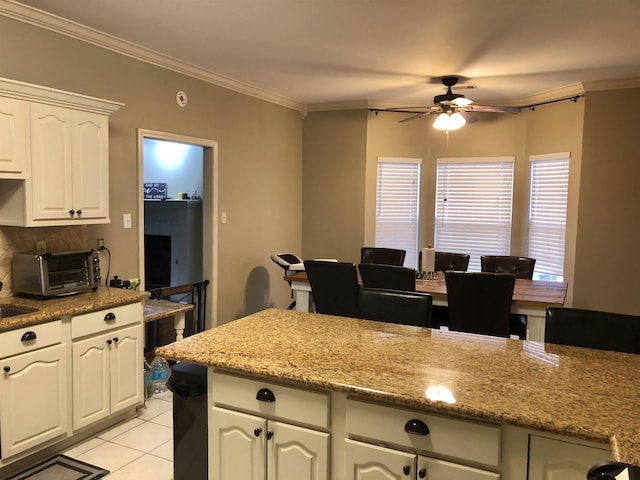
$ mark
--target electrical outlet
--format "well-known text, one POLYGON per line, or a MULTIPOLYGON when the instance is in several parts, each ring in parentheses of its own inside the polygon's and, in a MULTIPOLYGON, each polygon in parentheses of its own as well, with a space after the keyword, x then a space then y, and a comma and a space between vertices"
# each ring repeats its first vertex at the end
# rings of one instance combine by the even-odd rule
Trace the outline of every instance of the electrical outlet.
POLYGON ((36 254, 43 254, 47 252, 47 250, 46 241, 36 241, 35 245, 36 247, 36 254))
POLYGON ((223 211, 222 213, 221 211, 221 223, 226 224, 227 222, 227 212, 223 211))
POLYGON ((99 251, 103 249, 104 249, 104 239, 102 238, 98 238, 97 241, 97 250, 99 251))

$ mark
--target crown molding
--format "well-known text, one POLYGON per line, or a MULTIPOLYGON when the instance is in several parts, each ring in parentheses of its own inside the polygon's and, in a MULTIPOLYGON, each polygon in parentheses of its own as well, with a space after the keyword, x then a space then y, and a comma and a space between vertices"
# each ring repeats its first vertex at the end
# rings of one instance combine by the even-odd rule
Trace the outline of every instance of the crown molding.
POLYGON ((300 111, 304 110, 304 104, 273 92, 258 88, 250 85, 162 54, 97 30, 29 6, 18 3, 13 0, 0 0, 0 15, 60 34, 163 68, 179 73, 246 95, 292 109, 300 111))
POLYGON ((591 81, 583 82, 585 92, 596 91, 617 90, 633 88, 640 88, 640 77, 632 77, 630 78, 615 79, 596 81, 591 81))

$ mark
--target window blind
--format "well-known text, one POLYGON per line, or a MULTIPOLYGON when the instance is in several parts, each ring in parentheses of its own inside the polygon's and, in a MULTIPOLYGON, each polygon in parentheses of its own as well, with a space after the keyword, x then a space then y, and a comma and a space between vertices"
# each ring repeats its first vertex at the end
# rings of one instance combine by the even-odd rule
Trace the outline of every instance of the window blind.
POLYGON ((417 265, 420 171, 421 159, 379 157, 378 161, 375 233, 375 247, 396 248, 406 250, 405 265, 415 269, 417 265))
POLYGON ((435 248, 439 251, 471 254, 469 271, 480 271, 480 255, 510 255, 514 157, 487 157, 485 158, 446 158, 438 159, 437 164, 435 225, 435 248))
POLYGON ((549 280, 563 281, 567 206, 570 154, 567 152, 554 154, 530 156, 530 185, 528 235, 528 256, 537 259, 533 278, 549 280))

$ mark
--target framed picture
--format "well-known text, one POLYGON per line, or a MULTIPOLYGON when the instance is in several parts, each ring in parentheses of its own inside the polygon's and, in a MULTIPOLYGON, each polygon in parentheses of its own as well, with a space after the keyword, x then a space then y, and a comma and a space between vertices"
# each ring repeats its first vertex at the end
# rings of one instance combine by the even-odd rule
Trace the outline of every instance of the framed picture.
POLYGON ((167 198, 167 183, 143 183, 144 195, 144 199, 147 200, 154 199, 158 199, 162 200, 167 198))

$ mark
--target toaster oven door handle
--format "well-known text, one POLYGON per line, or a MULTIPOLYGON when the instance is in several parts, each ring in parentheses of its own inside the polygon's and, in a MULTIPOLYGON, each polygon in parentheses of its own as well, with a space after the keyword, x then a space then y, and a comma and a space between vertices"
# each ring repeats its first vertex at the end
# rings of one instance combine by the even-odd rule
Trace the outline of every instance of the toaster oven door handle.
POLYGON ((106 314, 104 318, 104 321, 107 322, 116 320, 116 315, 112 312, 110 312, 106 314))

